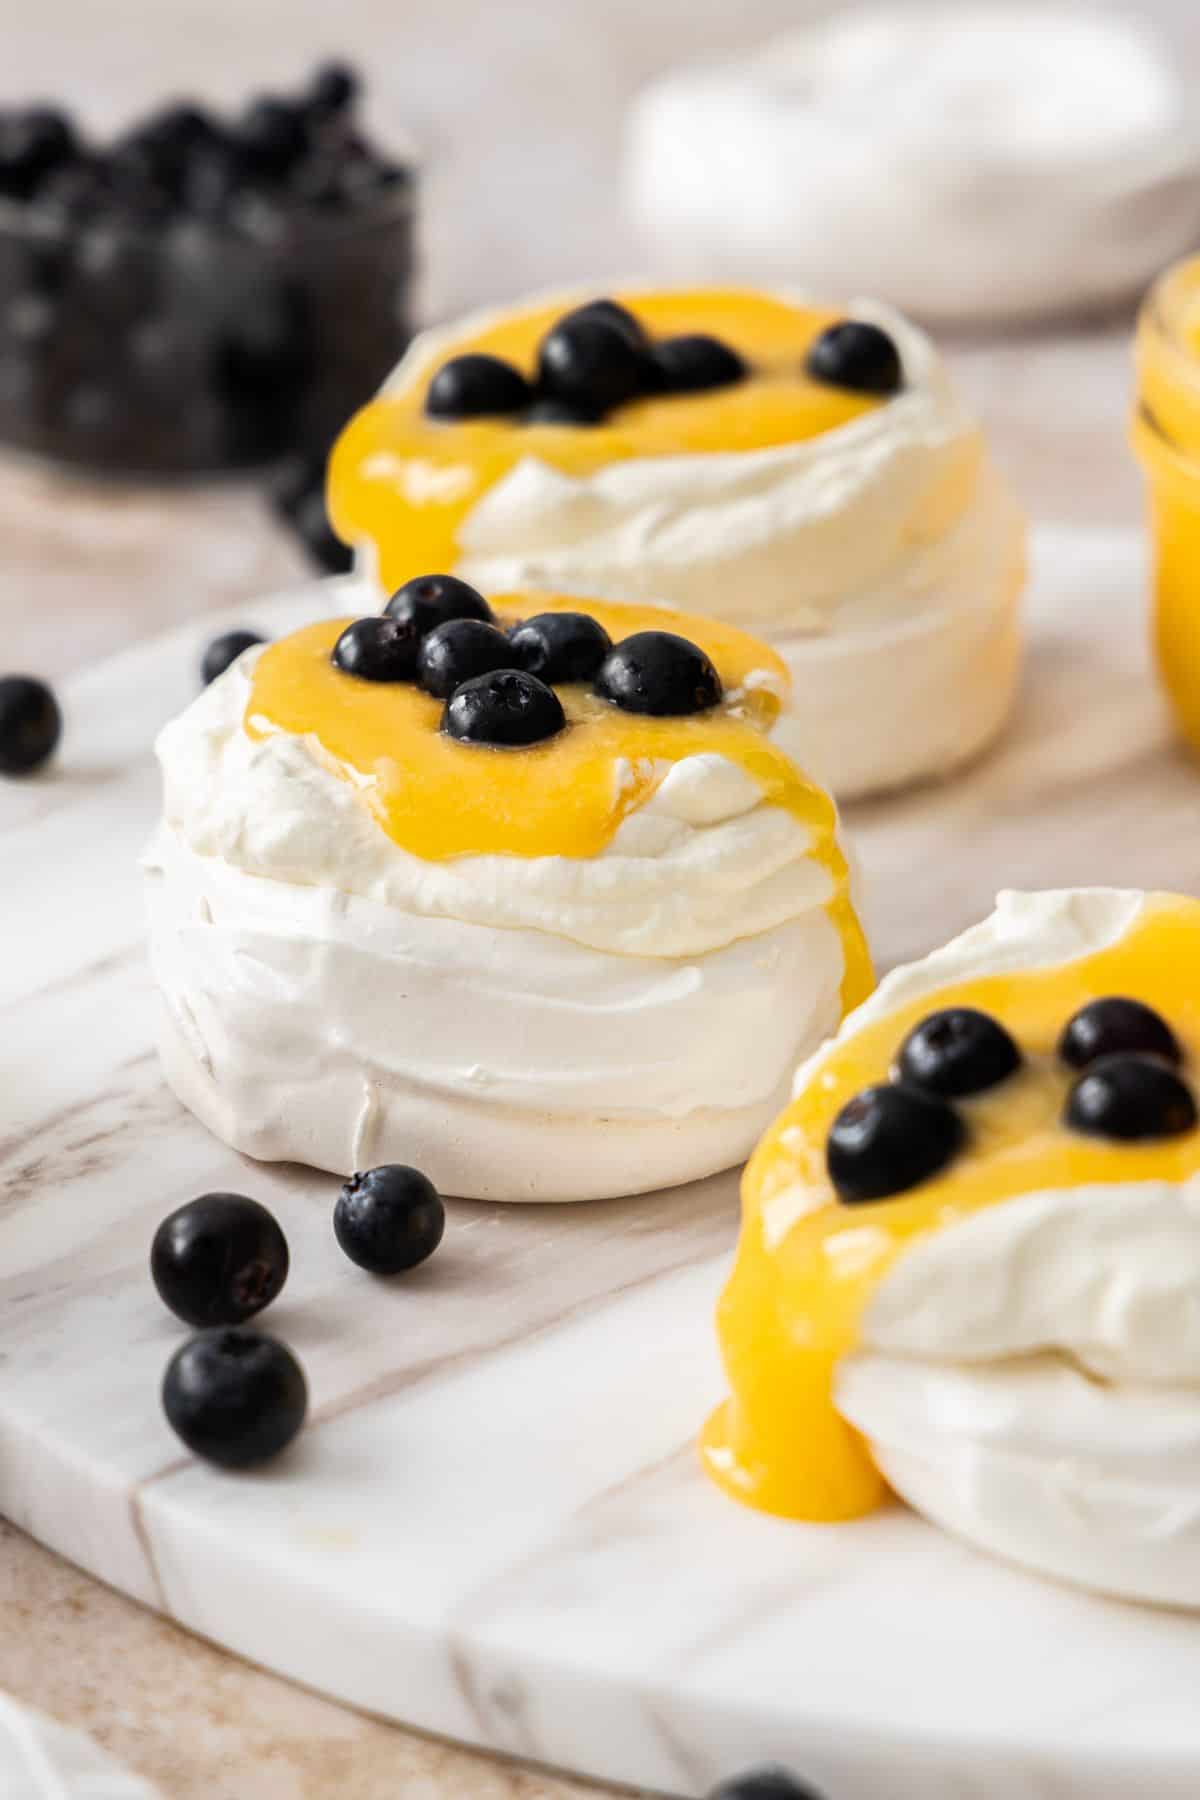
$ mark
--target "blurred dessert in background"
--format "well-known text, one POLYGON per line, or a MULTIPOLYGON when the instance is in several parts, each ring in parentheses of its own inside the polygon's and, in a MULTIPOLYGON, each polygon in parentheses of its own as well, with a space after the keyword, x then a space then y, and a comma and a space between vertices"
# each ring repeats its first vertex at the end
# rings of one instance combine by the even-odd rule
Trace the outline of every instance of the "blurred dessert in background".
POLYGON ((840 293, 879 293, 921 317, 996 320, 1056 314, 1128 300, 1161 266, 1194 245, 1200 235, 1200 137, 1189 93, 1164 48, 1135 18, 1043 5, 942 4, 844 9, 734 59, 682 67, 664 74, 637 99, 628 126, 627 199, 651 266, 681 276, 789 283, 840 293))
POLYGON ((373 390, 406 342, 413 217, 413 170, 364 138, 355 119, 359 80, 346 65, 330 63, 297 95, 260 97, 230 120, 189 101, 166 105, 108 144, 88 142, 64 112, 43 104, 0 112, 0 442, 83 467, 153 476, 263 465, 294 453, 320 457, 349 412, 373 390))
POLYGON ((1019 658, 1019 601, 1024 572, 1024 522, 928 338, 886 307, 858 304, 852 314, 751 289, 680 289, 557 298, 475 317, 419 338, 385 387, 343 431, 330 458, 329 516, 385 594, 424 569, 446 569, 492 591, 529 587, 672 605, 745 625, 779 647, 792 673, 797 705, 786 723, 788 749, 841 798, 892 788, 955 768, 991 741, 1010 710, 1019 658))
POLYGON ((719 1307, 719 1332, 731 1393, 705 1429, 703 1459, 720 1486, 748 1505, 783 1516, 823 1521, 856 1517, 882 1502, 886 1483, 932 1520, 987 1550, 1100 1592, 1178 1606, 1200 1607, 1200 1308, 1200 1117, 1196 1104, 1200 1019, 1194 976, 1200 957, 1200 903, 1189 897, 1108 888, 1000 895, 994 915, 916 964, 895 970, 798 1074, 792 1101, 757 1149, 744 1175, 742 1231, 736 1266, 719 1307))
POLYGON ((873 982, 833 803, 769 738, 789 687, 783 663, 764 645, 733 627, 666 611, 524 593, 489 603, 463 581, 434 575, 407 583, 382 615, 324 621, 266 647, 250 645, 159 738, 164 818, 146 859, 152 962, 160 993, 163 1066, 176 1093, 217 1135, 246 1154, 350 1172, 384 1161, 415 1161, 448 1194, 505 1201, 581 1201, 692 1181, 740 1161, 781 1102, 797 1055, 810 1053, 873 982))
POLYGON ((1200 257, 1170 268, 1148 293, 1139 318, 1135 353, 1137 386, 1132 440, 1146 476, 1153 554, 1153 636, 1159 672, 1172 706, 1177 726, 1192 749, 1200 753, 1200 257))

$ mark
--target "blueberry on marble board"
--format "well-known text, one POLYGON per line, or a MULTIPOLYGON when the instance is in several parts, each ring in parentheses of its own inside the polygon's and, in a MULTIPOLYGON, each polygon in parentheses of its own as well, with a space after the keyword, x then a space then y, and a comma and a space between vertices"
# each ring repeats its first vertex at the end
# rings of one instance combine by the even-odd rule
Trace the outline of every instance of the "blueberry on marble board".
POLYGON ((823 1796, 810 1784, 801 1780, 782 1767, 771 1765, 747 1772, 721 1783, 710 1792, 707 1800, 823 1800, 823 1796))
POLYGON ((287 1279, 290 1260, 286 1237, 269 1209, 247 1196, 222 1192, 203 1195, 176 1210, 160 1223, 152 1242, 150 1265, 153 1282, 165 1305, 184 1322, 197 1328, 242 1324, 276 1300, 287 1279))
POLYGON ((0 775, 16 777, 32 774, 48 761, 58 746, 62 730, 61 712, 53 691, 45 682, 31 676, 13 675, 0 678, 0 775))
POLYGON ((340 1190, 334 1212, 334 1231, 340 1247, 353 1263, 373 1274, 390 1275, 408 1271, 427 1260, 439 1246, 445 1229, 445 1208, 436 1188, 422 1172, 405 1165, 385 1165, 353 1175, 340 1190))
POLYGON ((235 629, 217 636, 206 646, 201 663, 202 683, 207 686, 224 674, 245 651, 266 641, 258 633, 244 629, 235 629))
POLYGON ((190 1451, 209 1462, 231 1469, 249 1468, 272 1460, 294 1440, 304 1422, 308 1402, 307 1383, 298 1361, 284 1343, 252 1328, 224 1327, 196 1334, 179 1349, 168 1364, 162 1387, 162 1402, 168 1422, 190 1451))

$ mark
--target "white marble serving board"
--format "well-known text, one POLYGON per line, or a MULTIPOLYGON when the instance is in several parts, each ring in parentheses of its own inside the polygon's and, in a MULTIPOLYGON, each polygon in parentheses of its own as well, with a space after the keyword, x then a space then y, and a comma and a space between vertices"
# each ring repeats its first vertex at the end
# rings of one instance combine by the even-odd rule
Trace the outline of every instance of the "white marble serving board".
MULTIPOLYGON (((48 778, 0 787, 0 1511, 91 1572, 233 1651, 360 1707, 474 1744, 665 1793, 696 1797, 721 1775, 776 1757, 842 1800, 1191 1800, 1200 1792, 1200 1621, 1088 1599, 987 1560, 896 1508, 855 1526, 803 1528, 743 1512, 706 1485, 692 1453, 694 1431, 722 1387, 709 1318, 737 1229, 733 1175, 657 1197, 564 1209, 453 1205, 445 1247, 425 1269, 391 1287, 370 1281, 340 1256, 329 1225, 335 1182, 298 1169, 253 1166, 216 1144, 168 1095, 154 1062, 136 857, 156 810, 153 731, 189 698, 207 623, 98 667, 69 686, 62 761, 48 778), (155 1223, 188 1196, 219 1186, 251 1191, 277 1210, 293 1245, 292 1279, 268 1321, 303 1358, 313 1390, 311 1422, 292 1454, 257 1476, 223 1476, 183 1456, 159 1413, 158 1381, 181 1332, 152 1292, 145 1261, 155 1223)), ((1142 552, 1130 535, 1053 533, 1037 538, 1029 678, 1007 747, 955 784, 852 813, 880 963, 920 953, 986 911, 996 887, 1106 881, 1200 891, 1200 775, 1171 748, 1144 661, 1142 552)), ((247 610, 238 622, 276 631, 330 606, 327 588, 247 610)))

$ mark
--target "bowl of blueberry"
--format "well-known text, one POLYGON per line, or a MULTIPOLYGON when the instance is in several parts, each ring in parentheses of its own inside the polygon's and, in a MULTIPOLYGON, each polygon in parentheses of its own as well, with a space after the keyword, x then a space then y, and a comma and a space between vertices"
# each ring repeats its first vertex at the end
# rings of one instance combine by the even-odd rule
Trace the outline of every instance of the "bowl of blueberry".
POLYGON ((374 391, 407 344, 414 205, 413 170, 369 141, 358 124, 359 80, 344 63, 326 63, 295 95, 258 97, 232 118, 184 101, 164 106, 107 143, 90 142, 63 111, 45 104, 0 111, 0 443, 105 474, 170 475, 258 468, 289 458, 317 460, 349 414, 374 391))

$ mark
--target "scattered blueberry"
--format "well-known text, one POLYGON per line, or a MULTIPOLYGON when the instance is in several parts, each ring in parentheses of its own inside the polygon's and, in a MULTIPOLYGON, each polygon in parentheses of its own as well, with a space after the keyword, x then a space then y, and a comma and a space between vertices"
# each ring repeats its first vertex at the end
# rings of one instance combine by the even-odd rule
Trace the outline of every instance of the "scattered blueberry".
POLYGON ((520 667, 552 685, 593 681, 612 648, 610 636, 591 615, 577 612, 539 613, 512 628, 509 639, 520 667))
POLYGON ((1060 1037, 1057 1054, 1072 1068, 1082 1069, 1101 1057, 1126 1052, 1159 1057, 1173 1064, 1182 1063, 1182 1051, 1174 1033, 1158 1013, 1138 1000, 1111 995, 1088 1003, 1071 1018, 1060 1037))
POLYGON ((411 1167, 396 1164, 383 1166, 353 1176, 342 1188, 335 1206, 333 1223, 337 1241, 350 1260, 373 1274, 390 1275, 410 1270, 429 1258, 440 1244, 445 1228, 445 1208, 437 1191, 425 1175, 411 1167))
POLYGON ((965 1128, 957 1113, 942 1098, 898 1083, 868 1087, 844 1105, 832 1124, 826 1150, 827 1171, 840 1199, 849 1204, 895 1196, 934 1176, 953 1159, 965 1141, 965 1128))
POLYGON ((515 660, 512 646, 507 636, 495 626, 472 617, 446 621, 422 638, 417 663, 417 682, 430 695, 445 700, 461 685, 472 678, 499 670, 513 668, 515 660))
POLYGON ((206 1460, 227 1468, 246 1468, 266 1462, 284 1450, 298 1434, 307 1412, 307 1385, 301 1367, 289 1349, 276 1339, 253 1329, 226 1327, 199 1333, 184 1344, 170 1360, 163 1380, 162 1401, 168 1422, 189 1450, 206 1460))
POLYGON ((538 678, 523 671, 502 670, 467 681, 452 694, 443 714, 442 729, 451 737, 464 742, 497 747, 528 746, 553 737, 565 728, 566 721, 561 702, 555 692, 538 678))
POLYGON ((201 664, 202 683, 207 686, 217 679, 247 650, 265 641, 260 635, 248 630, 232 630, 217 637, 210 642, 204 652, 201 664))
POLYGON ((708 710, 719 704, 723 694, 722 682, 711 660, 703 650, 685 638, 664 630, 640 631, 621 641, 606 658, 595 679, 596 694, 628 712, 660 716, 685 716, 708 710))
POLYGON ((154 1284, 165 1305, 179 1318, 196 1328, 241 1324, 275 1301, 285 1284, 289 1268, 289 1250, 284 1234, 272 1214, 255 1200, 236 1194, 211 1192, 184 1205, 164 1219, 154 1236, 149 1263, 154 1284))
POLYGON ((33 773, 47 762, 57 748, 62 732, 62 717, 56 698, 47 684, 33 677, 14 675, 0 678, 0 775, 21 776, 33 773))
POLYGON ((1008 1031, 992 1016, 971 1007, 958 1007, 939 1010, 920 1022, 907 1036, 896 1059, 899 1080, 945 1098, 963 1097, 984 1091, 1013 1075, 1021 1065, 1021 1053, 1008 1031))
POLYGON ((471 618, 494 624, 492 610, 485 598, 469 584, 451 575, 431 574, 411 579, 392 595, 385 610, 387 615, 411 628, 418 638, 422 638, 438 626, 452 619, 471 618))
POLYGON ((806 359, 806 371, 813 380, 829 385, 879 396, 890 396, 902 389, 904 378, 899 353, 891 337, 879 327, 863 321, 844 320, 826 329, 813 343, 806 359))
POLYGON ((1063 1120, 1069 1128, 1085 1134, 1124 1141, 1151 1140, 1180 1135, 1196 1128, 1198 1111, 1191 1090, 1174 1069, 1155 1056, 1119 1053, 1103 1056, 1091 1063, 1075 1084, 1069 1095, 1063 1120))
POLYGON ((708 1796, 708 1800, 823 1800, 823 1796, 808 1783, 800 1780, 782 1767, 772 1765, 753 1770, 719 1784, 708 1796))
POLYGON ((403 682, 415 679, 419 640, 410 625, 386 616, 369 616, 357 620, 345 628, 335 644, 331 658, 334 666, 347 675, 374 682, 403 682))
POLYGON ((544 338, 539 351, 538 392, 585 411, 604 413, 636 397, 646 386, 645 354, 622 328, 601 316, 578 313, 559 322, 544 338))
POLYGON ((655 345, 651 353, 651 364, 662 390, 669 393, 705 391, 736 383, 744 379, 747 373, 746 363, 737 352, 717 338, 703 334, 690 334, 665 339, 655 345))
POLYGON ((524 415, 523 422, 527 425, 537 425, 579 427, 594 427, 602 422, 602 415, 594 410, 574 405, 553 397, 537 397, 524 415))
POLYGON ((468 353, 451 359, 441 366, 431 380, 426 396, 425 409, 428 416, 439 419, 457 419, 514 414, 525 410, 532 397, 529 384, 517 369, 500 358, 482 353, 468 353))

